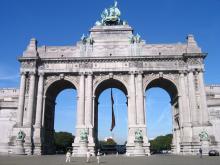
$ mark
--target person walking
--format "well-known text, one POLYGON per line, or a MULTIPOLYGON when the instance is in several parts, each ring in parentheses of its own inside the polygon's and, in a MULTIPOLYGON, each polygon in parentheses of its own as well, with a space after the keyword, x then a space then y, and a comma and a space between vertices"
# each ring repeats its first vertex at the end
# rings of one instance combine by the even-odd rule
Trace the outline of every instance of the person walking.
POLYGON ((202 148, 199 149, 200 158, 202 158, 202 148))
POLYGON ((97 163, 100 164, 100 157, 101 155, 99 151, 98 150, 97 157, 97 163))
POLYGON ((87 159, 86 160, 87 163, 89 163, 91 154, 89 150, 88 149, 86 156, 87 159))
POLYGON ((66 163, 72 161, 70 160, 71 154, 70 150, 69 149, 66 154, 66 163))

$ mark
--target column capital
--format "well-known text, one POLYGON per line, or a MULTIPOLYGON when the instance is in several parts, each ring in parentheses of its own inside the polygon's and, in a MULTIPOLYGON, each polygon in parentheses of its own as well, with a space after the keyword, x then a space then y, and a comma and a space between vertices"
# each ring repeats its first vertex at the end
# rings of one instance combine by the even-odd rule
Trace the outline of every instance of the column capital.
POLYGON ((85 74, 88 76, 92 76, 93 74, 93 72, 86 72, 85 74))
POLYGON ((204 71, 204 69, 200 68, 196 69, 197 72, 199 72, 203 73, 204 71))
POLYGON ((25 75, 24 76, 28 73, 25 71, 21 71, 20 74, 21 76, 25 75))
POLYGON ((192 68, 188 70, 188 73, 192 73, 196 70, 192 68))
POLYGON ((86 73, 81 71, 82 72, 79 72, 80 77, 81 76, 85 76, 86 73))
POLYGON ((45 73, 41 71, 37 73, 39 74, 38 75, 41 77, 42 77, 46 74, 45 73))
POLYGON ((131 75, 135 75, 136 73, 136 71, 129 71, 130 76, 131 75))
POLYGON ((29 75, 34 76, 35 76, 36 72, 35 71, 31 71, 30 70, 29 75))
POLYGON ((138 75, 143 75, 143 71, 140 70, 138 71, 137 72, 138 75))
POLYGON ((180 75, 184 75, 188 72, 184 70, 180 70, 179 73, 180 75))

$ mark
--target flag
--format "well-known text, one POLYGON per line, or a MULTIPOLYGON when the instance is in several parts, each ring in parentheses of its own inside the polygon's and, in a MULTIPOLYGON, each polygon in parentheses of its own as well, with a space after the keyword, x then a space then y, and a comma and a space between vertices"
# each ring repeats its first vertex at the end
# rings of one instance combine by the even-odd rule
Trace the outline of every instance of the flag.
POLYGON ((112 91, 112 87, 111 90, 111 103, 112 115, 112 119, 110 132, 111 131, 114 129, 115 125, 115 120, 114 107, 114 100, 112 91))

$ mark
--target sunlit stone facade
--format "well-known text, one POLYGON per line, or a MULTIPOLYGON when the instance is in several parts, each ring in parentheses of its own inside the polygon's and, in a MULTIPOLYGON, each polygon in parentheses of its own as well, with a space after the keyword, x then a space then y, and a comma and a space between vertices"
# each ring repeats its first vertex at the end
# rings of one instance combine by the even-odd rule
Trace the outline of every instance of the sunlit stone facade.
POLYGON ((127 155, 136 155, 135 144, 135 134, 137 130, 142 130, 143 141, 141 145, 145 154, 150 155, 146 121, 145 116, 146 109, 145 104, 148 100, 145 95, 145 91, 153 87, 159 87, 165 89, 169 94, 171 99, 173 123, 173 134, 172 151, 176 154, 188 154, 193 155, 198 153, 199 148, 203 148, 205 154, 211 149, 215 149, 220 150, 220 137, 218 132, 220 129, 220 86, 205 86, 204 79, 204 61, 206 54, 201 51, 192 35, 188 35, 185 43, 167 44, 156 44, 146 43, 138 35, 134 35, 133 29, 128 25, 124 23, 110 26, 97 23, 97 25, 91 28, 88 36, 83 36, 81 40, 75 45, 67 46, 39 46, 36 39, 31 39, 23 55, 18 59, 21 64, 20 71, 20 89, 0 89, 0 132, 2 132, 0 138, 0 153, 7 153, 14 154, 13 150, 16 146, 16 136, 20 130, 24 131, 26 135, 24 143, 25 154, 50 154, 55 152, 53 135, 54 133, 54 120, 55 100, 58 93, 65 89, 70 88, 76 89, 77 93, 77 120, 75 124, 76 130, 76 136, 73 146, 73 151, 75 155, 82 156, 86 153, 79 153, 81 144, 80 137, 80 133, 85 130, 88 131, 88 138, 87 149, 94 153, 98 142, 98 98, 103 90, 110 88, 117 88, 123 91, 127 98, 128 123, 127 150, 127 155))

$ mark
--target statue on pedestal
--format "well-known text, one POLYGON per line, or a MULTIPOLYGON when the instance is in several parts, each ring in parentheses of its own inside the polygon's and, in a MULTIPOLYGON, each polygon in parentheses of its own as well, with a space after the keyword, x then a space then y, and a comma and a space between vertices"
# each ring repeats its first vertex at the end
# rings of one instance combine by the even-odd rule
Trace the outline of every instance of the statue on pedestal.
POLYGON ((88 141, 88 134, 87 129, 86 131, 85 129, 81 131, 80 136, 80 140, 83 141, 88 141))
POLYGON ((134 139, 135 146, 133 156, 144 156, 145 154, 145 152, 143 146, 143 135, 142 130, 137 129, 139 130, 135 131, 135 141, 134 139))
POLYGON ((26 134, 22 131, 20 130, 17 135, 16 141, 16 145, 14 149, 14 153, 20 155, 24 155, 25 153, 24 148, 24 144, 23 146, 25 139, 24 141, 26 134))
POLYGON ((122 21, 120 18, 121 14, 120 9, 119 11, 117 0, 116 2, 115 0, 114 5, 107 9, 105 8, 101 15, 101 21, 97 21, 96 24, 98 26, 105 26, 120 25, 125 25, 127 24, 126 21, 122 21))
POLYGON ((142 130, 140 130, 138 129, 135 133, 135 141, 142 142, 143 140, 142 130))

